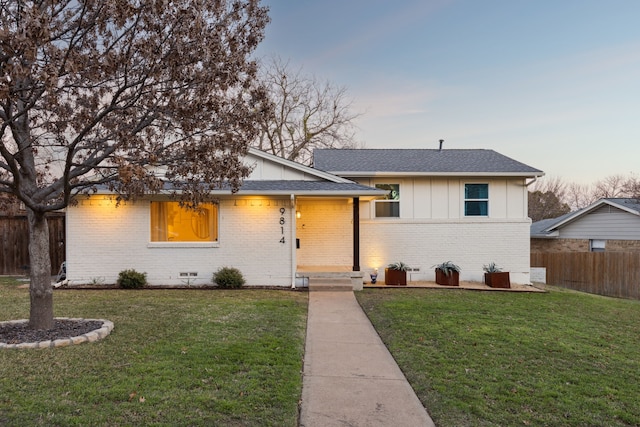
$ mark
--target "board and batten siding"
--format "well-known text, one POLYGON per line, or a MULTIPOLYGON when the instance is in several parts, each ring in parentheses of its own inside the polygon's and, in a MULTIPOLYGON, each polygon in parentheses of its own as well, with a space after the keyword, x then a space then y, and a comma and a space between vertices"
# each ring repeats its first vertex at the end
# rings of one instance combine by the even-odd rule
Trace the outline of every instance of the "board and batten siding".
MULTIPOLYGON (((382 178, 357 179, 358 183, 373 187, 377 184, 400 184, 400 219, 469 219, 464 217, 464 189, 466 183, 484 183, 489 184, 489 219, 528 219, 527 204, 527 189, 523 179, 473 178, 424 178, 388 177, 382 178)), ((360 213, 362 219, 372 219, 375 214, 375 201, 362 206, 360 213)))
POLYGON ((292 168, 283 164, 271 161, 249 154, 245 159, 244 163, 252 168, 250 175, 246 180, 308 180, 315 181, 319 179, 300 170, 292 168))
POLYGON ((560 228, 558 238, 575 239, 621 240, 640 240, 640 216, 622 210, 609 205, 605 205, 560 228))

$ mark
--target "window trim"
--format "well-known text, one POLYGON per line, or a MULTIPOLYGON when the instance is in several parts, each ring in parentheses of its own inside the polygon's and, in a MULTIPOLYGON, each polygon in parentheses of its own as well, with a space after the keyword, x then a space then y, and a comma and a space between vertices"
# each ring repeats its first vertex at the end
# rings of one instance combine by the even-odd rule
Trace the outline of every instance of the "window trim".
POLYGON ((148 237, 147 248, 172 248, 183 247, 192 248, 215 247, 219 247, 220 235, 220 204, 215 202, 208 202, 202 204, 204 205, 210 205, 214 211, 211 219, 213 228, 212 230, 214 238, 214 240, 152 240, 153 232, 153 223, 152 219, 153 213, 152 203, 179 203, 173 200, 152 200, 149 202, 148 219, 149 223, 148 230, 148 237))
POLYGON ((375 199, 373 205, 373 218, 378 219, 389 219, 400 218, 401 216, 400 208, 401 204, 401 187, 401 183, 396 181, 390 182, 382 182, 374 183, 374 187, 378 189, 385 189, 377 187, 386 185, 391 186, 397 186, 398 190, 398 199, 375 199), (398 208, 398 216, 377 216, 377 207, 378 203, 385 203, 389 204, 393 203, 397 204, 398 208))
POLYGON ((464 218, 488 218, 490 215, 490 183, 486 182, 464 182, 462 190, 463 192, 463 207, 462 205, 463 213, 464 218), (486 185, 487 193, 487 198, 467 198, 467 185, 486 185), (486 215, 467 215, 467 202, 486 202, 486 215))

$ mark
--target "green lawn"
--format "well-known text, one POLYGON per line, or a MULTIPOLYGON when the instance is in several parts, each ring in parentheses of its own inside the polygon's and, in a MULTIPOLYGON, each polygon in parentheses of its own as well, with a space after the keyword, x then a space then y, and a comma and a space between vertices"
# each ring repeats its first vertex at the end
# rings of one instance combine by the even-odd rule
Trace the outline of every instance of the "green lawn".
MULTIPOLYGON (((54 293, 55 315, 65 317, 105 318, 114 322, 115 328, 105 340, 62 348, 38 350, 0 350, 0 425, 87 426, 144 425, 190 426, 205 425, 244 426, 297 426, 307 309, 307 294, 287 291, 253 290, 59 290, 54 293)), ((0 320, 28 318, 29 293, 27 289, 19 289, 13 280, 0 278, 0 320)))
POLYGON ((549 294, 537 294, 416 289, 368 290, 357 293, 357 298, 438 426, 640 426, 640 302, 612 299, 553 288, 549 294))

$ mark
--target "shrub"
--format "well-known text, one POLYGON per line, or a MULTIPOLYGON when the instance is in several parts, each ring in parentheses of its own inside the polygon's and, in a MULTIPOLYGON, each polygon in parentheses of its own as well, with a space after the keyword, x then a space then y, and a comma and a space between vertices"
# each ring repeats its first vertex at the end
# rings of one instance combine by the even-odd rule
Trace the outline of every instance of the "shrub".
POLYGON ((454 272, 460 273, 461 269, 459 266, 450 261, 446 261, 446 262, 432 266, 441 271, 447 276, 454 272))
POLYGON ((388 265, 387 268, 391 270, 402 271, 407 271, 411 268, 405 263, 400 261, 401 262, 395 262, 388 265))
POLYGON ((140 273, 133 269, 128 269, 120 272, 118 278, 117 283, 121 288, 130 289, 136 289, 144 287, 147 284, 146 273, 140 273))
POLYGON ((483 270, 487 273, 493 273, 502 272, 502 270, 501 268, 497 266, 495 262, 492 262, 487 265, 483 265, 483 270))
POLYGON ((227 267, 221 267, 213 276, 213 281, 221 288, 240 288, 245 284, 245 280, 241 272, 237 268, 227 267))

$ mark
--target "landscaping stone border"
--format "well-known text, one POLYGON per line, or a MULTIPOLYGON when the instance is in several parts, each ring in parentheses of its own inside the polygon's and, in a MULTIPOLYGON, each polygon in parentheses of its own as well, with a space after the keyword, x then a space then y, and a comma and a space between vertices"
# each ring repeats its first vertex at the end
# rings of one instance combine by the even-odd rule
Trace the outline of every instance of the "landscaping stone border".
MULTIPOLYGON (((87 342, 94 342, 104 338, 110 334, 114 327, 113 321, 101 319, 90 319, 78 318, 56 317, 55 320, 88 321, 93 321, 102 322, 102 327, 82 335, 60 339, 26 343, 10 344, 0 342, 0 349, 25 349, 62 347, 79 344, 87 342)), ((28 319, 20 319, 0 322, 0 325, 5 324, 12 324, 27 323, 28 319)))

